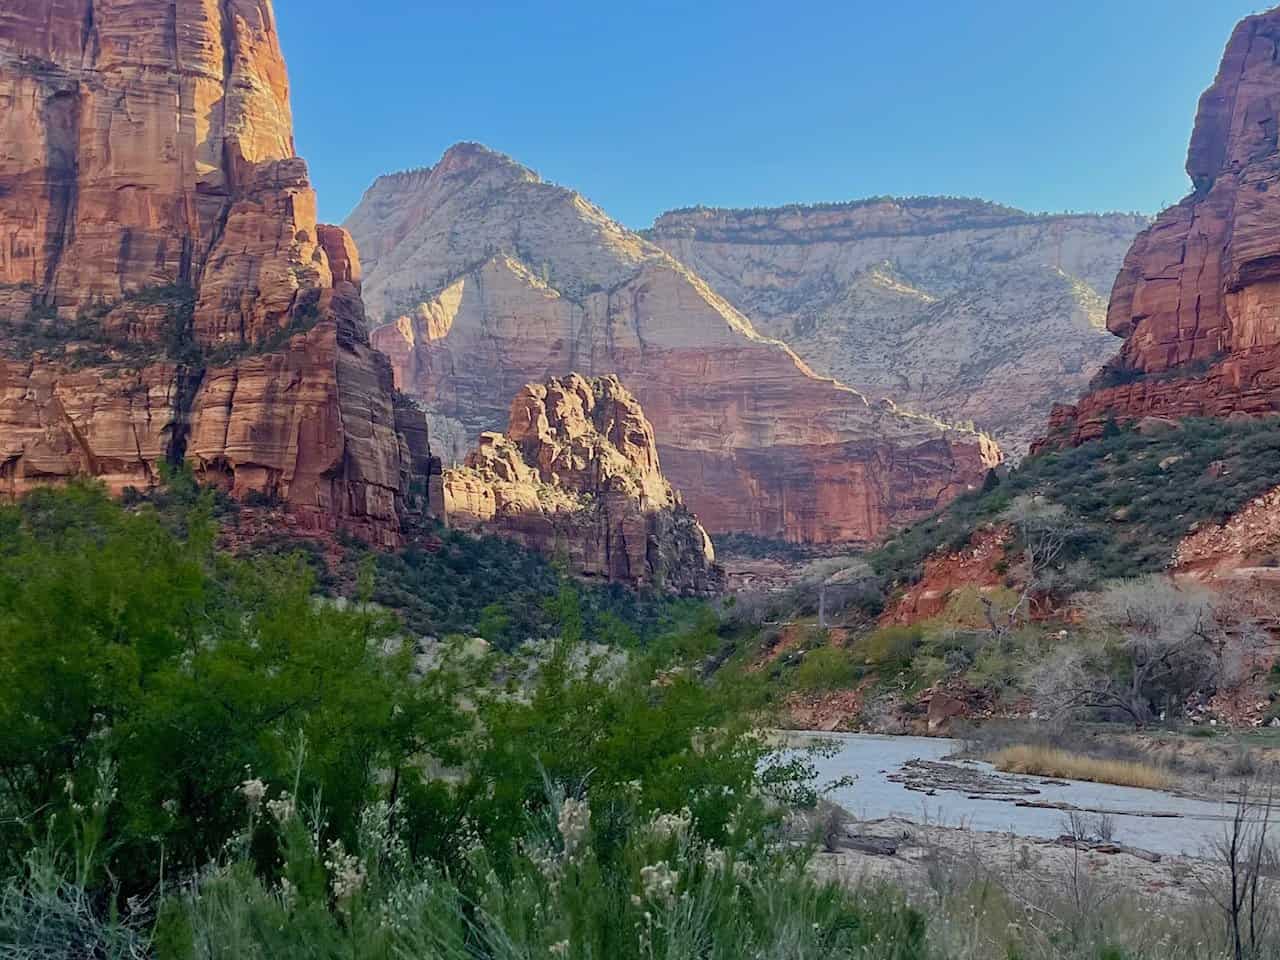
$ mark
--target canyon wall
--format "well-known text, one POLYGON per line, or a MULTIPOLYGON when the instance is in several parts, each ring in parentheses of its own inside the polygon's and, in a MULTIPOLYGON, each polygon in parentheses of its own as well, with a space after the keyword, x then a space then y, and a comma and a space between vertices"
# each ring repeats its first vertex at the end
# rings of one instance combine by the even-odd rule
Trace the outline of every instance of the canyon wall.
POLYGON ((512 402, 507 433, 485 432, 463 466, 447 469, 443 478, 445 516, 451 526, 507 536, 552 557, 561 558, 579 575, 635 585, 654 585, 687 595, 717 594, 723 585, 723 574, 715 564, 711 540, 661 472, 654 429, 636 400, 614 376, 589 380, 575 374, 523 387, 512 402))
MULTIPOLYGON (((926 514, 977 482, 1000 457, 995 443, 971 431, 957 430, 816 375, 787 346, 758 332, 746 318, 690 270, 571 191, 546 182, 507 158, 470 143, 451 148, 435 167, 379 178, 347 221, 365 260, 365 299, 376 322, 372 341, 391 358, 399 387, 423 401, 440 433, 468 439, 503 426, 509 401, 525 384, 578 371, 589 376, 616 374, 636 396, 656 428, 664 471, 712 533, 733 531, 818 543, 873 540, 894 525, 926 514)), ((465 443, 443 454, 457 460, 465 443)))
POLYGON ((1186 165, 1194 191, 1163 214, 1132 245, 1115 284, 1107 316, 1108 330, 1124 340, 1118 357, 1101 372, 1078 404, 1055 407, 1045 445, 1076 443, 1100 435, 1109 421, 1124 423, 1147 416, 1171 417, 1257 415, 1280 412, 1280 147, 1276 144, 1280 111, 1280 13, 1280 9, 1243 19, 1231 37, 1216 80, 1201 98, 1186 165))
POLYGON ((287 77, 270 0, 8 0, 0 11, 0 491, 10 496, 81 473, 100 477, 114 490, 154 483, 156 463, 187 461, 202 480, 284 504, 316 530, 343 526, 379 542, 396 543, 404 512, 422 510, 430 464, 422 420, 395 398, 391 367, 367 342, 356 248, 342 229, 319 225, 305 163, 294 155, 287 77))
POLYGON ((838 379, 869 395, 889 395, 903 406, 956 422, 970 421, 994 435, 1008 455, 1021 456, 1037 435, 1053 403, 1078 396, 1116 348, 1105 327, 1106 297, 1133 237, 1151 221, 1128 214, 1039 216, 984 201, 943 198, 880 198, 850 203, 749 210, 695 208, 663 214, 645 235, 695 271, 766 334, 785 341, 815 371, 838 379))

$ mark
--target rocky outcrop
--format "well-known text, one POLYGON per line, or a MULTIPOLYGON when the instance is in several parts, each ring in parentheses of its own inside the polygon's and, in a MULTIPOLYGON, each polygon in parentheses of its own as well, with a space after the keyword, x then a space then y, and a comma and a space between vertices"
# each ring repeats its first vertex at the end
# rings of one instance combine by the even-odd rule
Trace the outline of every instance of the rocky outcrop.
POLYGON ((294 155, 286 73, 269 0, 133 0, 127 3, 92 0, 9 0, 0 11, 0 489, 12 496, 34 485, 88 473, 116 488, 151 484, 156 462, 188 460, 200 476, 235 492, 284 503, 316 530, 344 526, 379 542, 396 542, 402 516, 427 494, 411 494, 411 476, 424 468, 422 420, 395 406, 391 369, 367 343, 355 246, 343 229, 319 225, 305 163, 294 155))
POLYGON ((656 246, 621 227, 576 193, 548 183, 507 158, 475 145, 459 145, 433 168, 379 178, 347 222, 364 259, 366 300, 378 320, 372 341, 391 358, 398 385, 466 437, 501 427, 506 400, 526 383, 579 370, 588 375, 616 374, 633 390, 656 427, 665 472, 709 529, 823 543, 872 540, 893 525, 929 512, 975 483, 999 456, 994 444, 972 432, 956 430, 817 376, 784 345, 765 336, 700 278, 656 246))
POLYGON ((1134 235, 1151 221, 1131 214, 1038 216, 983 201, 942 198, 879 198, 851 203, 749 210, 694 208, 663 214, 646 235, 705 279, 764 333, 785 341, 814 371, 836 378, 869 395, 889 395, 905 407, 956 422, 971 421, 996 437, 1006 453, 1019 457, 1036 437, 1053 402, 1077 397, 1115 349, 1105 327, 1106 296, 1134 235))
POLYGON ((1007 564, 1007 553, 1011 538, 1009 529, 1003 525, 976 529, 967 544, 959 551, 943 549, 926 558, 919 581, 908 584, 897 599, 881 616, 881 624, 913 625, 943 614, 952 598, 961 590, 972 589, 980 594, 989 594, 1006 585, 1007 574, 1000 572, 1007 564))
POLYGON ((507 433, 482 433, 478 448, 467 457, 464 465, 444 472, 443 487, 446 522, 455 527, 499 533, 550 556, 563 556, 578 575, 638 585, 654 585, 680 593, 704 595, 719 592, 723 579, 708 535, 661 472, 654 430, 635 399, 613 376, 591 380, 575 374, 522 388, 512 403, 507 433))
POLYGON ((1178 544, 1173 560, 1173 567, 1180 572, 1193 572, 1214 575, 1239 575, 1242 571, 1266 575, 1268 579, 1280 580, 1280 486, 1252 500, 1241 510, 1221 524, 1202 524, 1178 544))
POLYGON ((1229 42, 1217 79, 1202 97, 1186 164, 1194 192, 1165 212, 1133 244, 1114 287, 1107 317, 1108 330, 1125 340, 1119 355, 1094 381, 1089 392, 1078 404, 1054 409, 1047 444, 1079 442, 1100 435, 1108 421, 1123 423, 1147 416, 1176 417, 1268 414, 1280 410, 1280 149, 1276 138, 1280 117, 1280 8, 1242 20, 1229 42))

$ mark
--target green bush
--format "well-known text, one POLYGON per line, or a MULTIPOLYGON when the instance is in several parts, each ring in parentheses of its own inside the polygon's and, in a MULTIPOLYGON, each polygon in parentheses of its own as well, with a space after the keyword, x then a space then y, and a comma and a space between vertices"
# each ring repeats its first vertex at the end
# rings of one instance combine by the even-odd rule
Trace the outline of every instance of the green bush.
POLYGON ((261 876, 246 858, 235 859, 212 870, 188 891, 165 901, 155 941, 159 958, 272 958, 284 956, 488 960, 686 957, 728 960, 749 956, 798 957, 819 955, 910 960, 926 957, 924 917, 888 894, 855 895, 834 884, 814 881, 803 868, 803 857, 762 855, 749 838, 732 837, 722 846, 698 838, 683 814, 652 816, 633 804, 601 805, 594 794, 577 796, 551 786, 538 814, 524 822, 517 850, 503 872, 496 869, 489 848, 474 843, 467 851, 465 868, 451 875, 408 858, 394 808, 370 807, 360 841, 346 849, 316 843, 309 819, 296 813, 282 822, 262 817, 283 852, 279 881, 261 876))
MULTIPOLYGON (((495 863, 508 864, 526 817, 543 803, 547 778, 591 791, 602 807, 634 801, 648 811, 692 810, 693 830, 709 841, 723 840, 732 824, 762 824, 765 816, 758 788, 769 750, 751 731, 752 684, 724 670, 708 681, 693 669, 719 643, 718 622, 707 607, 626 656, 596 657, 582 591, 561 578, 551 608, 567 639, 515 659, 446 656, 440 667, 422 672, 396 618, 368 599, 375 585, 361 575, 363 593, 341 602, 319 595, 309 559, 294 553, 234 558, 215 551, 214 493, 176 494, 164 514, 150 501, 125 510, 96 485, 38 491, 0 512, 0 765, 4 773, 0 865, 22 864, 38 836, 75 855, 79 883, 98 897, 148 895, 164 870, 187 875, 218 856, 242 829, 244 787, 249 781, 325 803, 325 840, 355 844, 362 810, 379 801, 398 804, 414 858, 459 871, 470 837, 490 845, 495 863)), ((254 833, 245 851, 259 874, 272 877, 279 855, 270 838, 254 833)), ((506 609, 491 605, 483 621, 499 633, 508 627, 506 609)))
POLYGON ((280 777, 298 735, 312 743, 302 785, 323 793, 337 829, 347 828, 360 804, 378 789, 382 770, 398 770, 423 751, 450 758, 449 741, 464 725, 451 703, 444 674, 412 681, 409 653, 384 654, 399 626, 376 608, 317 602, 308 565, 295 556, 236 560, 213 552, 212 495, 201 496, 185 521, 186 539, 179 539, 151 508, 128 513, 94 487, 76 485, 61 491, 37 491, 15 508, 0 508, 0 757, 19 831, 13 819, 0 822, 0 843, 19 853, 30 831, 71 837, 76 807, 98 787, 102 763, 118 768, 118 806, 110 825, 110 871, 131 891, 155 882, 160 847, 174 869, 194 868, 218 851, 238 817, 233 790, 249 770, 263 777, 280 777))
POLYGON ((876 630, 858 641, 854 648, 855 655, 863 659, 866 663, 883 668, 899 668, 908 665, 925 637, 922 625, 903 626, 899 625, 890 625, 876 630))
POLYGON ((807 653, 794 675, 794 683, 797 689, 805 691, 822 691, 852 687, 861 676, 862 669, 848 650, 834 647, 820 647, 807 653))

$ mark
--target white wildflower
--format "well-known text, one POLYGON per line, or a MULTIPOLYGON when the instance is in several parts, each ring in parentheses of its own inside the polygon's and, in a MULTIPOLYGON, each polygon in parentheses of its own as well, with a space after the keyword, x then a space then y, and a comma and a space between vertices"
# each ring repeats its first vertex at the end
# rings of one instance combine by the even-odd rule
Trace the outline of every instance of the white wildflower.
POLYGON ((549 951, 552 956, 561 957, 566 956, 569 951, 569 940, 563 940, 550 946, 549 951))
POLYGON ((692 821, 692 814, 686 806, 677 814, 662 814, 654 818, 650 826, 651 833, 659 840, 666 840, 672 838, 683 838, 690 828, 692 821))
POLYGON ((267 801, 266 806, 269 813, 279 824, 284 825, 292 819, 296 811, 296 804, 291 795, 286 791, 281 793, 277 799, 267 801))
POLYGON ((661 861, 656 864, 646 866, 641 869, 640 876, 644 898, 670 906, 674 904, 679 877, 679 873, 671 869, 667 861, 661 861))
POLYGON ((548 883, 554 884, 558 881, 561 866, 559 858, 555 851, 543 845, 532 845, 521 842, 520 849, 548 883))
POLYGON ((564 843, 565 857, 572 860, 582 845, 589 829, 591 812, 586 800, 579 800, 572 798, 566 798, 561 805, 558 820, 558 828, 564 843))
POLYGON ((712 847, 708 847, 705 851, 704 856, 704 863, 709 872, 716 873, 720 873, 724 871, 727 865, 728 860, 726 852, 724 850, 712 847))
POLYGON ((266 786, 262 780, 257 778, 251 778, 242 782, 236 790, 242 795, 251 814, 257 812, 266 793, 266 786))
POLYGON ((349 909, 350 901, 364 884, 367 875, 365 866, 358 856, 346 852, 341 840, 334 840, 329 845, 325 866, 330 874, 334 897, 340 909, 345 912, 349 909))

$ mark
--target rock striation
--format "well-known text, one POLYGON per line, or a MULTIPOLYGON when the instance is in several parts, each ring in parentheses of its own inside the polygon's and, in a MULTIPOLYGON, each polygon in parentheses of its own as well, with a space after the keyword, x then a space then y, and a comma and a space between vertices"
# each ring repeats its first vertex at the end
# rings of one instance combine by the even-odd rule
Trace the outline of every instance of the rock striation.
POLYGON ((1132 215, 1034 215, 981 200, 929 198, 878 198, 848 203, 747 210, 692 208, 661 215, 646 236, 695 271, 766 334, 785 341, 814 371, 836 378, 869 395, 889 395, 905 407, 956 422, 970 421, 993 434, 1008 455, 1023 455, 1055 402, 1076 397, 1115 350, 1105 326, 1106 298, 1129 244, 1150 219, 1132 215))
POLYGON ((1145 417, 1260 415, 1280 411, 1280 146, 1276 143, 1280 115, 1280 8, 1242 20, 1231 37, 1216 80, 1201 98, 1186 165, 1194 190, 1139 236, 1128 253, 1114 287, 1107 316, 1108 330, 1125 340, 1119 355, 1093 382, 1089 391, 1076 405, 1054 408, 1046 444, 1077 443, 1099 435, 1112 420, 1120 424, 1145 417))
POLYGON ((396 543, 403 515, 422 506, 431 465, 422 420, 396 401, 391 367, 367 342, 356 248, 343 229, 320 225, 305 162, 294 155, 287 77, 270 0, 129 0, 8 0, 0 10, 0 491, 9 496, 80 473, 100 477, 114 490, 151 484, 158 461, 189 462, 200 477, 236 493, 281 502, 318 531, 343 526, 379 542, 396 543))
POLYGON ((443 478, 445 517, 452 527, 500 533, 550 556, 563 556, 578 575, 637 585, 653 585, 684 594, 709 595, 723 587, 723 572, 717 567, 710 538, 661 472, 654 429, 636 400, 615 377, 587 378, 573 375, 523 387, 512 402, 507 433, 485 432, 463 466, 447 469, 443 478))
POLYGON ((502 426, 506 400, 526 384, 578 370, 589 376, 616 374, 632 389, 656 428, 665 472, 712 533, 732 531, 817 543, 873 540, 894 525, 928 513, 977 482, 1000 455, 994 443, 973 431, 956 430, 816 375, 786 345, 765 336, 697 275, 649 241, 623 228, 575 192, 542 181, 528 169, 476 144, 451 148, 435 167, 379 178, 346 222, 365 259, 365 298, 376 321, 372 342, 391 358, 399 387, 422 401, 442 433, 467 438, 502 426))

